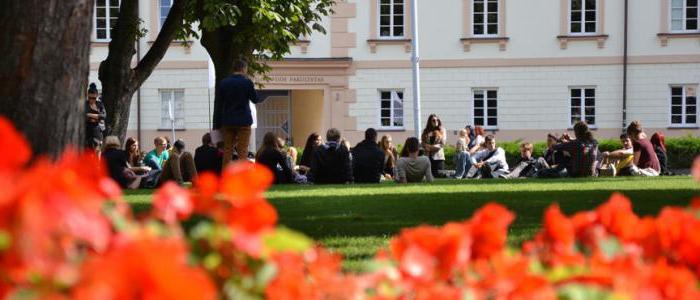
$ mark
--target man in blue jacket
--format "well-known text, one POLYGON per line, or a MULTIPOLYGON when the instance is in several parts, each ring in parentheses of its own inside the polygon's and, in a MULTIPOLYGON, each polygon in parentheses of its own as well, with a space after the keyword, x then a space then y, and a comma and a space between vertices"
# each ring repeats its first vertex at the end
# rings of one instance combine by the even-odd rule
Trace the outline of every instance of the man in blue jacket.
POLYGON ((233 154, 233 148, 235 147, 239 158, 245 159, 248 155, 248 150, 253 120, 250 108, 250 102, 255 103, 253 104, 262 102, 258 97, 254 84, 250 79, 246 77, 247 71, 247 63, 241 60, 234 63, 233 69, 235 73, 223 79, 217 84, 214 114, 214 129, 220 129, 224 143, 224 152, 222 162, 223 168, 231 161, 233 154))

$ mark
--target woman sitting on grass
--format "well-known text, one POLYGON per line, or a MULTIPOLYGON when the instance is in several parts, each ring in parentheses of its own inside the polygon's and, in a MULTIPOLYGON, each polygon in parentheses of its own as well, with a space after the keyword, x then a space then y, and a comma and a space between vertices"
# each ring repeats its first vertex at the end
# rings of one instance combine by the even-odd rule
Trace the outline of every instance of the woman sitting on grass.
POLYGON ((663 133, 659 132, 655 132, 651 137, 650 141, 654 147, 655 152, 659 161, 660 167, 660 175, 672 175, 672 173, 668 167, 668 157, 665 142, 665 137, 663 133))
POLYGON ((384 166, 383 171, 385 179, 389 180, 393 178, 397 160, 398 158, 398 153, 396 149, 392 143, 392 137, 389 135, 382 136, 379 146, 384 153, 384 166))
POLYGON ((430 182, 434 180, 431 170, 431 163, 427 156, 419 156, 420 146, 418 139, 414 137, 410 137, 406 141, 402 150, 402 157, 398 159, 397 163, 395 180, 399 183, 430 182))
POLYGON ((586 123, 579 121, 574 126, 574 134, 577 139, 573 140, 566 135, 562 137, 563 143, 555 145, 553 149, 557 151, 562 151, 568 153, 569 157, 566 167, 568 176, 573 177, 586 177, 597 176, 597 172, 596 168, 598 155, 598 142, 593 137, 593 135, 586 123))
POLYGON ((634 167, 631 172, 635 176, 649 176, 651 177, 660 175, 660 164, 652 143, 648 140, 646 135, 643 131, 640 121, 634 121, 627 127, 627 134, 633 142, 634 158, 634 167))
POLYGON ((276 134, 272 132, 269 132, 264 135, 262 144, 255 157, 256 163, 267 167, 274 175, 276 184, 287 183, 291 183, 294 177, 289 164, 289 160, 286 154, 282 149, 280 141, 276 134))

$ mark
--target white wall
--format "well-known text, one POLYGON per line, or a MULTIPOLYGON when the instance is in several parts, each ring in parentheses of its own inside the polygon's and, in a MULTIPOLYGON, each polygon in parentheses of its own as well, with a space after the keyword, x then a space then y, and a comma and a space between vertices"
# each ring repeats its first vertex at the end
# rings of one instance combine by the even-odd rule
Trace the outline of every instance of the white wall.
MULTIPOLYGON (((472 124, 473 113, 472 88, 499 88, 498 106, 499 130, 562 130, 570 127, 570 117, 569 86, 596 86, 596 123, 599 128, 620 128, 622 121, 622 67, 608 66, 481 68, 460 69, 456 68, 422 70, 422 104, 423 122, 428 114, 437 113, 450 131, 461 128, 466 124, 472 124)), ((628 101, 628 120, 640 119, 647 127, 664 128, 669 125, 669 84, 700 83, 700 64, 676 64, 671 65, 634 65, 630 67, 630 75, 628 101)), ((379 89, 403 88, 405 92, 404 118, 408 132, 413 129, 411 82, 411 71, 407 69, 386 70, 358 70, 357 75, 351 78, 350 87, 357 90, 357 103, 350 105, 350 115, 357 118, 358 128, 377 127, 379 120, 379 89)))

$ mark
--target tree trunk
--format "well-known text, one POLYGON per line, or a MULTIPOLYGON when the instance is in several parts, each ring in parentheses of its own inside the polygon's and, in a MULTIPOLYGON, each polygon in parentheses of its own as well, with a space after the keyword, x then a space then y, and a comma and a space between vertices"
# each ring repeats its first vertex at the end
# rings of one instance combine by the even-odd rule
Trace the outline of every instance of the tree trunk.
POLYGON ((107 124, 112 130, 111 134, 119 137, 121 141, 125 140, 129 120, 130 106, 133 95, 151 74, 157 65, 163 58, 175 36, 177 31, 181 29, 186 5, 189 0, 175 0, 167 17, 155 41, 141 61, 132 70, 132 61, 136 52, 135 46, 138 41, 140 20, 138 13, 138 0, 122 0, 117 25, 113 32, 112 40, 110 41, 108 57, 100 65, 98 76, 102 85, 102 98, 107 114, 107 124))
POLYGON ((83 141, 85 120, 84 111, 84 97, 89 69, 89 54, 94 0, 1 0, 0 5, 0 95, 0 115, 7 116, 27 138, 36 154, 45 154, 53 158, 59 156, 68 145, 81 145, 83 141))

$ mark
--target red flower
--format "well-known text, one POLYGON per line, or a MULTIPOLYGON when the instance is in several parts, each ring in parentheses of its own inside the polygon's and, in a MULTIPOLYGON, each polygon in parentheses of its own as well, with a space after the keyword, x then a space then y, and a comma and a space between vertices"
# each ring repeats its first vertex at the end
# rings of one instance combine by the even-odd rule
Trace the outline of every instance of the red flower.
POLYGON ((193 205, 188 191, 180 187, 173 182, 168 182, 160 188, 154 196, 153 206, 155 215, 166 222, 171 224, 176 222, 179 220, 187 220, 193 211, 193 205))
POLYGON ((515 218, 515 215, 503 206, 498 204, 490 203, 478 210, 474 215, 469 222, 471 226, 471 233, 473 238, 472 249, 472 255, 476 258, 487 258, 503 250, 506 244, 508 227, 515 218))
POLYGON ((272 184, 274 178, 272 172, 265 167, 260 165, 247 162, 241 162, 230 165, 223 171, 220 188, 225 197, 236 207, 244 205, 246 202, 263 199, 263 194, 268 187, 272 184))
POLYGON ((560 243, 564 247, 573 247, 575 235, 573 224, 565 215, 563 215, 558 205, 553 204, 545 211, 544 218, 544 223, 543 225, 545 233, 549 240, 555 243, 560 243))
POLYGON ((623 195, 615 192, 608 201, 595 210, 598 214, 600 223, 612 234, 613 234, 623 241, 630 241, 634 238, 639 219, 633 211, 629 199, 623 195))
POLYGON ((206 214, 213 214, 218 202, 215 198, 219 190, 219 178, 214 174, 210 172, 201 173, 195 180, 194 185, 194 195, 193 199, 194 205, 194 209, 197 213, 206 214))
POLYGON ((110 251, 102 255, 97 255, 89 259, 83 268, 82 273, 83 279, 73 291, 73 298, 78 299, 205 299, 216 299, 216 292, 213 285, 202 270, 187 265, 187 251, 182 240, 176 239, 166 239, 151 237, 144 232, 142 236, 125 239, 116 243, 110 251))

